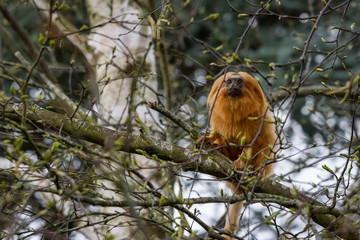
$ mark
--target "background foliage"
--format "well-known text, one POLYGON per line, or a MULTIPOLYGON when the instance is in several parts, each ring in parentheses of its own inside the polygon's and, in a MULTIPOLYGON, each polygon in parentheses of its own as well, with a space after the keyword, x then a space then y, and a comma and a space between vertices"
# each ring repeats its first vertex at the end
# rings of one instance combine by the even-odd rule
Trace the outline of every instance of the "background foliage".
MULTIPOLYGON (((0 149, 1 237, 8 239, 187 239, 220 239, 227 203, 247 199, 238 234, 238 239, 358 239, 359 233, 359 78, 359 2, 350 0, 242 1, 105 1, 108 8, 91 9, 91 0, 55 1, 17 1, 0 1, 0 82, 1 90, 0 149), (249 194, 234 197, 226 191, 224 183, 210 176, 221 178, 229 176, 230 163, 213 151, 200 153, 193 148, 197 133, 205 134, 208 129, 206 98, 212 83, 223 71, 247 71, 259 80, 275 117, 280 144, 272 182, 288 187, 278 191, 259 182, 257 187, 249 187, 249 194), (120 104, 126 105, 120 118, 107 119, 113 110, 101 113, 102 87, 122 79, 131 87, 120 104), (133 51, 115 30, 117 26, 129 26, 129 32, 139 32, 145 28, 151 29, 141 51, 133 51), (100 30, 105 26, 113 26, 116 37, 106 36, 116 46, 109 55, 94 47, 94 36, 104 36, 100 30), (134 13, 137 20, 130 24, 121 16, 134 13), (116 3, 130 8, 116 16, 116 3), (102 76, 99 69, 116 68, 116 74, 107 70, 102 76), (105 15, 101 24, 94 24, 94 18, 105 15), (144 88, 154 93, 155 97, 147 98, 144 88), (152 56, 150 63, 139 52, 152 56), (146 101, 159 102, 147 107, 146 101), (96 61, 104 55, 108 60, 96 61), (191 197, 194 204, 185 201, 191 197)), ((229 177, 236 181, 236 174, 229 177)), ((110 43, 98 41, 105 46, 110 43)))

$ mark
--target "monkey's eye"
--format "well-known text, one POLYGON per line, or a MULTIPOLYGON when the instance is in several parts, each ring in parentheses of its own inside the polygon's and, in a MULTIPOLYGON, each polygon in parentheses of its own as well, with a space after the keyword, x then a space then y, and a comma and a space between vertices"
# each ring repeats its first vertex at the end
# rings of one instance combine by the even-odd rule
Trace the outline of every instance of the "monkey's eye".
POLYGON ((241 78, 240 80, 239 78, 237 81, 238 84, 241 84, 242 82, 241 78))
POLYGON ((229 79, 227 80, 227 84, 231 84, 232 81, 229 79))

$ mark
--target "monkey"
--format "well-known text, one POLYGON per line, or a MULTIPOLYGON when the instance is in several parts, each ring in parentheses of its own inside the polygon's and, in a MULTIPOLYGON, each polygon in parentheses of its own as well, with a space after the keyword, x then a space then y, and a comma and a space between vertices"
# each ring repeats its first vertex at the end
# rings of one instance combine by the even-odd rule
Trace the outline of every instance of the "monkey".
MULTIPOLYGON (((233 162, 232 166, 234 170, 245 171, 245 166, 252 166, 252 170, 257 171, 258 177, 267 176, 272 172, 273 165, 265 163, 271 162, 274 157, 275 146, 277 137, 275 129, 275 125, 270 112, 267 101, 264 96, 259 83, 250 74, 243 72, 229 72, 221 76, 214 82, 208 97, 207 104, 210 109, 210 132, 209 136, 202 136, 196 142, 197 148, 204 143, 210 143, 212 148, 216 148, 233 162)), ((226 223, 224 228, 225 232, 230 232, 232 236, 236 233, 243 202, 238 202, 230 205, 226 219, 226 223)), ((240 194, 244 192, 234 183, 227 182, 228 187, 232 190, 233 194, 240 194)), ((231 236, 225 235, 226 239, 233 239, 231 236)))

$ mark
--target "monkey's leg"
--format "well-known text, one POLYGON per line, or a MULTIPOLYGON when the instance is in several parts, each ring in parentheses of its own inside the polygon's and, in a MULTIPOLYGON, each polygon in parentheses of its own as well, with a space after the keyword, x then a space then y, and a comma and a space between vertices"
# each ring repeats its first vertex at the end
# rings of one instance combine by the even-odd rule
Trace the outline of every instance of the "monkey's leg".
POLYGON ((251 161, 249 160, 245 160, 248 158, 247 153, 249 150, 251 155, 251 148, 244 148, 241 153, 241 156, 237 156, 239 157, 232 163, 232 168, 237 171, 244 171, 244 169, 248 161, 251 161))

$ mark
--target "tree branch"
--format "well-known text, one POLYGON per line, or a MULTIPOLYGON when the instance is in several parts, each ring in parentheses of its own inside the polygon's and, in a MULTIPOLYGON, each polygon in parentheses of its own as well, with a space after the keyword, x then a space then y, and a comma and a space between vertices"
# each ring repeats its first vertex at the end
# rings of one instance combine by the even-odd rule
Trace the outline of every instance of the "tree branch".
MULTIPOLYGON (((152 137, 143 135, 130 135, 125 132, 117 132, 112 130, 97 126, 88 122, 76 119, 70 119, 66 116, 61 115, 41 108, 34 105, 28 108, 27 119, 41 127, 48 126, 60 129, 67 134, 71 135, 83 140, 98 144, 106 148, 115 145, 116 150, 131 153, 143 153, 147 156, 155 157, 165 161, 170 161, 179 164, 184 171, 196 171, 214 176, 220 179, 238 182, 241 174, 231 171, 231 162, 224 156, 215 152, 209 154, 205 151, 203 152, 191 151, 152 137)), ((288 208, 293 207, 299 209, 307 205, 310 209, 309 216, 312 220, 328 230, 343 238, 350 239, 360 239, 359 229, 353 221, 343 215, 339 210, 333 209, 299 191, 295 191, 286 186, 267 178, 255 182, 254 192, 251 196, 257 193, 264 193, 284 197, 291 200, 297 200, 289 204, 291 201, 277 202, 278 204, 288 208)), ((0 117, 4 119, 7 118, 17 121, 21 121, 22 104, 8 104, 4 101, 0 103, 4 107, 0 113, 0 117)), ((240 195, 238 199, 232 200, 241 200, 240 195)), ((247 183, 251 185, 254 183, 247 183)))
MULTIPOLYGON (((347 93, 347 89, 341 89, 344 87, 328 86, 326 87, 322 85, 314 85, 310 86, 301 86, 297 94, 297 97, 304 97, 312 95, 323 96, 331 96, 344 97, 347 93), (334 90, 339 89, 343 91, 336 91, 334 90)), ((275 101, 279 101, 289 96, 293 90, 294 89, 282 89, 284 90, 279 90, 272 93, 272 100, 275 101)), ((356 96, 359 96, 359 92, 353 91, 350 93, 351 95, 356 94, 356 96)))

